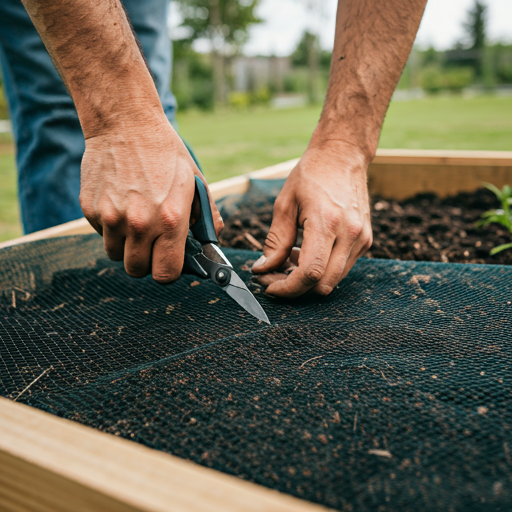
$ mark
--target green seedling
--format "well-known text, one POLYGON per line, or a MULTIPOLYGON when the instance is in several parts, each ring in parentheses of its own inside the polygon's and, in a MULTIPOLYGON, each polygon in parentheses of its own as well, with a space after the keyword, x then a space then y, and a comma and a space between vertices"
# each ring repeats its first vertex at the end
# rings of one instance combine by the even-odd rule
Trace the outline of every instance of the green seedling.
MULTIPOLYGON (((502 208, 489 210, 483 213, 480 221, 477 222, 477 227, 481 227, 486 226, 492 223, 497 223, 507 228, 512 236, 512 187, 505 184, 501 190, 494 185, 489 183, 484 183, 485 187, 494 193, 501 203, 502 208)), ((512 249, 512 243, 507 243, 493 248, 490 252, 491 256, 507 249, 512 249)))

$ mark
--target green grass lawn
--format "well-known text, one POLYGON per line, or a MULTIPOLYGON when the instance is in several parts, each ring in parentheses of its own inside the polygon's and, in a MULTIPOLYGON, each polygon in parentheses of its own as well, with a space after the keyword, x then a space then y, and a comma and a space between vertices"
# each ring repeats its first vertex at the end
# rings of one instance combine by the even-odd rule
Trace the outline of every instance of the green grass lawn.
MULTIPOLYGON (((320 107, 306 107, 287 110, 220 111, 212 113, 186 112, 178 116, 180 134, 192 145, 209 181, 214 181, 254 170, 300 156, 306 146, 320 114, 320 107)), ((454 97, 440 97, 406 102, 396 102, 391 105, 385 122, 379 147, 388 148, 498 150, 512 150, 512 98, 484 97, 469 99, 454 97)), ((0 240, 8 239, 21 234, 16 196, 14 154, 2 152, 0 156, 0 240)))
POLYGON ((17 197, 16 174, 15 170, 14 157, 14 153, 0 153, 0 241, 7 240, 21 235, 21 230, 17 197))

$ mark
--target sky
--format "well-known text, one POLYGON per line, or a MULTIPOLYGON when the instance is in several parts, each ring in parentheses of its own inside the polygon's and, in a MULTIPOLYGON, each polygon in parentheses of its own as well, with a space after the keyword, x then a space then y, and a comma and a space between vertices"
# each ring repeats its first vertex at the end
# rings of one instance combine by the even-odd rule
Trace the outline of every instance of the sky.
MULTIPOLYGON (((272 55, 287 56, 293 51, 305 29, 309 28, 320 34, 322 46, 326 49, 332 49, 334 34, 337 0, 316 0, 315 4, 323 4, 322 13, 312 12, 307 8, 308 0, 261 0, 257 13, 265 22, 251 27, 249 40, 244 49, 245 55, 272 55)), ((448 49, 461 39, 463 34, 462 24, 466 18, 467 10, 472 7, 474 0, 429 0, 425 12, 415 44, 424 47, 433 46, 439 50, 448 49)), ((492 41, 512 42, 512 0, 487 0, 488 10, 488 38, 492 41)), ((177 35, 180 30, 175 28, 181 21, 175 5, 171 9, 171 34, 177 35)), ((209 46, 206 41, 199 41, 194 45, 197 51, 209 52, 209 46)))

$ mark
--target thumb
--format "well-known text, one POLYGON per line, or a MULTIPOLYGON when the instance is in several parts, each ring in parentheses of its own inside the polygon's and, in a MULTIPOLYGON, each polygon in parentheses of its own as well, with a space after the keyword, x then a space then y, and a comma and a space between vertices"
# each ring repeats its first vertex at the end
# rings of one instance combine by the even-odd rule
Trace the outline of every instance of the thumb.
POLYGON ((217 236, 219 236, 219 235, 222 230, 224 226, 224 223, 221 215, 217 208, 217 207, 210 194, 210 202, 215 229, 217 236))
POLYGON ((278 197, 274 206, 274 213, 272 223, 266 239, 262 257, 256 261, 251 270, 256 273, 264 273, 273 271, 282 266, 290 255, 292 248, 294 247, 297 235, 297 206, 294 200, 292 204, 282 200, 278 197))

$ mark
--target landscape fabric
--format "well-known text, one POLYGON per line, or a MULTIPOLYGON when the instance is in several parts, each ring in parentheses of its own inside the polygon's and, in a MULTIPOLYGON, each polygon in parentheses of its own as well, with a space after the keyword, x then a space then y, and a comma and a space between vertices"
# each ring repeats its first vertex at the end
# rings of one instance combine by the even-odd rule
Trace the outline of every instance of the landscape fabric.
MULTIPOLYGON (((0 250, 0 395, 206 466, 334 509, 360 511, 414 510, 479 511, 511 510, 512 502, 512 268, 498 265, 470 265, 371 259, 361 259, 329 297, 307 296, 294 301, 275 301, 260 291, 256 295, 273 325, 260 324, 213 283, 185 275, 169 287, 156 284, 151 278, 133 279, 124 272, 123 265, 106 259, 100 236, 90 235, 44 240, 0 250)), ((250 283, 247 261, 256 257, 254 252, 226 248, 225 253, 243 280, 250 283)))

